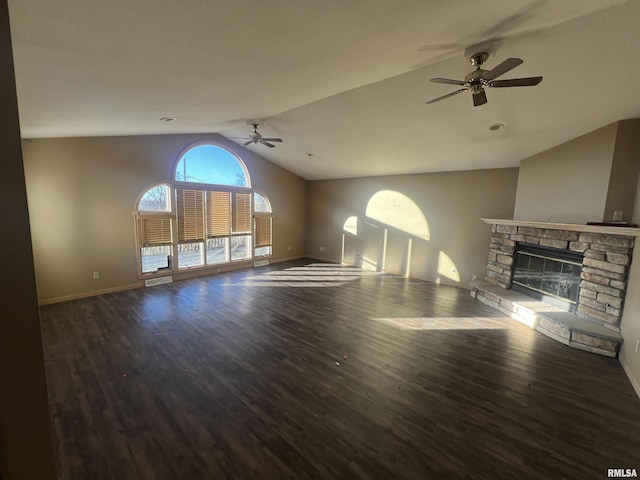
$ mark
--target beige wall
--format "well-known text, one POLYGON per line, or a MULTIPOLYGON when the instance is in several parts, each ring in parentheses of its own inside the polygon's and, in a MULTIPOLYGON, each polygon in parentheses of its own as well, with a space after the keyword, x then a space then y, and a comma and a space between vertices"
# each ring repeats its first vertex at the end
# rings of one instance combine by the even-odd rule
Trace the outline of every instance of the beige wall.
POLYGON ((309 182, 307 253, 315 257, 335 261, 343 260, 343 234, 344 238, 344 260, 348 263, 357 263, 364 257, 365 264, 374 269, 385 263, 385 270, 391 273, 405 274, 408 266, 410 277, 464 286, 474 274, 483 279, 486 269, 489 241, 490 227, 481 221, 481 217, 512 218, 518 169, 485 170, 317 181, 309 182), (343 231, 345 220, 352 216, 358 217, 357 236, 343 231), (428 240, 424 234, 424 222, 428 225, 428 240), (386 229, 386 251, 383 247, 386 229))
MULTIPOLYGON (((634 259, 631 264, 627 287, 627 291, 621 325, 621 331, 624 341, 619 354, 619 358, 627 373, 639 397, 640 395, 640 353, 635 351, 636 342, 640 339, 640 237, 637 237, 636 242, 634 259)), ((635 207, 632 219, 633 224, 640 224, 640 177, 637 181, 637 186, 635 207)), ((636 150, 636 154, 640 153, 640 150, 636 150)))
POLYGON ((196 141, 208 140, 234 150, 245 161, 254 188, 268 197, 273 207, 274 252, 273 261, 304 255, 306 181, 241 147, 217 135, 182 135, 41 139, 23 141, 25 168, 39 298, 41 302, 141 284, 137 273, 133 210, 139 194, 151 183, 171 180, 174 165, 183 149, 196 141), (100 280, 92 280, 93 271, 100 272, 100 280))
POLYGON ((521 162, 514 213, 514 220, 548 221, 562 223, 574 223, 583 224, 589 221, 603 221, 608 190, 617 130, 617 124, 612 124, 587 134, 526 159, 521 162))
POLYGON ((631 222, 634 215, 634 208, 640 171, 640 119, 618 121, 618 126, 613 160, 609 183, 604 215, 604 221, 613 221, 613 214, 616 210, 624 212, 623 221, 631 222))
MULTIPOLYGON (((624 341, 619 354, 619 358, 637 393, 640 397, 640 353, 636 351, 636 342, 640 341, 640 262, 638 253, 636 253, 635 258, 632 262, 629 275, 624 309, 621 324, 621 333, 624 341)), ((636 241, 636 251, 640 246, 640 237, 636 241)))
POLYGON ((2 308, 0 319, 0 477, 5 480, 55 479, 55 471, 41 335, 29 226, 29 218, 21 151, 19 125, 7 8, 6 0, 0 4, 0 108, 3 113, 0 117, 0 145, 2 153, 2 174, 0 178, 0 200, 4 222, 0 236, 0 301, 2 308))

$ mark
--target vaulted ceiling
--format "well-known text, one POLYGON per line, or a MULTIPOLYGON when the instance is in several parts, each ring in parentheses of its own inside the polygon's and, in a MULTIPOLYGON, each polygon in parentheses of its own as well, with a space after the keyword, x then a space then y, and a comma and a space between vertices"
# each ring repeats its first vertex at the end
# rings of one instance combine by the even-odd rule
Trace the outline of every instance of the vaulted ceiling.
POLYGON ((245 137, 250 130, 247 121, 262 120, 261 134, 285 139, 273 149, 257 144, 247 148, 307 179, 335 178, 517 166, 523 158, 620 119, 640 117, 640 68, 637 33, 640 29, 640 2, 633 0, 450 0, 243 0, 225 1, 111 0, 107 2, 79 0, 9 0, 9 5, 22 135, 26 138, 189 133, 218 133, 226 137, 245 137), (494 49, 484 68, 489 69, 511 56, 525 61, 503 78, 543 75, 544 81, 535 87, 488 90, 488 104, 474 108, 469 92, 427 106, 426 101, 453 91, 458 87, 428 82, 433 76, 461 79, 473 69, 464 55, 465 48, 494 39, 494 49), (506 127, 494 133, 487 128, 496 122, 506 127), (175 122, 160 122, 160 117, 175 117, 175 122))

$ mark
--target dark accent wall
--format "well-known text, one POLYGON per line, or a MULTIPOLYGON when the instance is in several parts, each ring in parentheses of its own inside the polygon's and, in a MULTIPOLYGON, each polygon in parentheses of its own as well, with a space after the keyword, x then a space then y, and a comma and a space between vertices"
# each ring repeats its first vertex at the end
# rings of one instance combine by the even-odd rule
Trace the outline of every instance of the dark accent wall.
POLYGON ((0 105, 2 112, 0 119, 0 144, 2 172, 0 176, 0 203, 3 213, 3 225, 0 237, 0 302, 2 306, 0 325, 0 475, 4 480, 55 479, 55 470, 39 317, 22 158, 7 2, 0 0, 0 105))

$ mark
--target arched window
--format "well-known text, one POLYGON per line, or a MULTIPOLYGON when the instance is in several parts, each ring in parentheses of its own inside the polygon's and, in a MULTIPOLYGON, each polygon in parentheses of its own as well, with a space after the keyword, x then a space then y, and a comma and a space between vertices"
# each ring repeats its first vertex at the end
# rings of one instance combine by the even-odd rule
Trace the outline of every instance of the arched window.
POLYGON ((170 188, 168 184, 159 184, 148 189, 140 198, 138 210, 143 211, 160 211, 167 212, 171 211, 170 200, 170 188))
POLYGON ((245 187, 250 187, 249 177, 246 168, 239 158, 229 151, 221 147, 209 144, 201 144, 187 150, 178 161, 175 172, 175 180, 183 182, 245 187))
POLYGON ((167 270, 171 271, 250 259, 254 256, 271 255, 271 206, 265 196, 253 192, 248 172, 243 162, 235 154, 220 146, 204 143, 198 143, 183 152, 176 163, 172 182, 153 185, 142 193, 136 205, 136 230, 139 250, 140 272, 146 274, 167 270))
POLYGON ((267 256, 272 254, 272 212, 270 203, 266 197, 256 192, 254 195, 254 221, 255 245, 254 256, 267 256))

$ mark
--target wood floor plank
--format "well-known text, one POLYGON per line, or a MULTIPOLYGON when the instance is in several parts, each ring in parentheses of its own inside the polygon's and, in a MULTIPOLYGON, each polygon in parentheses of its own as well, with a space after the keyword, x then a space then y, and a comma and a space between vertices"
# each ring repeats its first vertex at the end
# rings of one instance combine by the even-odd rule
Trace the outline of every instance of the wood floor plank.
POLYGON ((316 264, 307 260, 235 272, 42 307, 43 338, 59 478, 64 479, 237 479, 430 478, 507 479, 606 478, 607 468, 640 468, 640 402, 616 360, 565 347, 473 300, 465 290, 327 264, 316 264))

